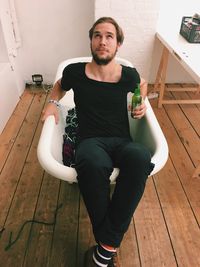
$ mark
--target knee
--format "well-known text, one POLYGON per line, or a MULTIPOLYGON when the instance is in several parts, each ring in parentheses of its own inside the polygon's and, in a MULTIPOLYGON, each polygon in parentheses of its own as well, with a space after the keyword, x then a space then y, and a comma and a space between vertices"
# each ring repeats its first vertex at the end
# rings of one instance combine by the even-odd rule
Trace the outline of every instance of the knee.
POLYGON ((151 161, 151 155, 148 149, 147 148, 140 145, 138 145, 137 149, 136 147, 136 152, 132 154, 134 154, 133 158, 134 158, 136 164, 140 166, 143 165, 143 166, 148 165, 151 161))
POLYGON ((154 167, 152 163, 151 162, 151 155, 148 149, 140 144, 135 144, 127 148, 125 154, 123 158, 124 163, 123 166, 129 169, 132 169, 134 173, 137 172, 143 172, 147 175, 149 175, 153 167, 154 167))
POLYGON ((109 178, 111 174, 113 169, 112 162, 108 157, 100 155, 97 154, 99 153, 92 152, 94 153, 90 153, 78 154, 76 157, 75 167, 78 175, 78 180, 86 181, 91 184, 92 183, 100 183, 104 181, 108 181, 109 183, 109 178))
POLYGON ((146 163, 148 164, 151 160, 151 156, 150 153, 147 148, 139 144, 135 144, 130 146, 125 149, 123 158, 127 159, 124 161, 128 163, 128 164, 132 164, 137 165, 139 164, 139 167, 142 163, 142 165, 146 163))

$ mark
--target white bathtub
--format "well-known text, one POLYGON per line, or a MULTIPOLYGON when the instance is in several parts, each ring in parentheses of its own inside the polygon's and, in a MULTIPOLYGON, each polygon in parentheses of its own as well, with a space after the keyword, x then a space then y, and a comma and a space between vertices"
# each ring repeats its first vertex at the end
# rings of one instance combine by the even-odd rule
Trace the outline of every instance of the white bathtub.
MULTIPOLYGON (((74 168, 69 167, 62 165, 62 148, 63 136, 65 125, 65 117, 68 109, 74 107, 73 97, 73 93, 71 89, 60 101, 62 107, 60 110, 60 118, 58 126, 55 123, 54 116, 49 116, 44 123, 40 138, 38 145, 37 151, 38 159, 41 165, 47 172, 53 176, 66 181, 70 183, 77 182, 76 178, 77 174, 74 168)), ((152 156, 152 161, 155 165, 155 167, 151 174, 152 175, 158 172, 165 164, 168 158, 168 146, 164 135, 155 116, 155 115, 147 98, 145 102, 147 106, 147 111, 145 117, 140 120, 133 120, 130 116, 129 118, 131 135, 133 139, 142 143, 148 147, 151 152, 152 156)), ((59 79, 65 66, 73 62, 86 62, 91 60, 91 58, 75 58, 69 60, 63 61, 59 66, 57 72, 55 82, 59 79)), ((115 181, 120 169, 115 168, 110 178, 112 182, 115 181)), ((118 62, 125 65, 132 66, 130 62, 119 58, 117 58, 118 62)))

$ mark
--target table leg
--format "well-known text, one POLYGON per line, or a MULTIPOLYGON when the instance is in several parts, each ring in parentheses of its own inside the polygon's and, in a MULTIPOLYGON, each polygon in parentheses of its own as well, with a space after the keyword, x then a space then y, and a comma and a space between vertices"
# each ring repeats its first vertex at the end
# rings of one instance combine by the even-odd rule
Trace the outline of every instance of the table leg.
POLYGON ((156 78, 154 85, 154 92, 159 91, 160 82, 162 74, 163 66, 163 54, 162 54, 159 65, 157 73, 156 78))
POLYGON ((199 84, 196 92, 197 94, 200 93, 200 84, 199 84))
POLYGON ((162 61, 163 59, 162 73, 160 83, 160 91, 158 101, 158 107, 161 108, 162 106, 163 99, 164 95, 165 85, 166 76, 168 61, 169 56, 169 52, 167 48, 165 46, 163 49, 162 61))
POLYGON ((169 53, 168 49, 165 47, 164 46, 163 50, 159 66, 157 73, 155 82, 154 87, 154 91, 159 91, 158 107, 162 107, 162 101, 164 96, 165 84, 167 68, 168 63, 169 53))
POLYGON ((158 69, 155 82, 154 84, 154 88, 153 90, 154 92, 159 91, 158 106, 160 108, 161 108, 163 104, 200 104, 200 100, 198 95, 200 92, 200 84, 196 87, 184 88, 176 90, 175 88, 175 90, 172 88, 167 88, 167 92, 168 91, 195 91, 195 95, 198 96, 194 99, 169 99, 171 100, 164 99, 164 92, 166 89, 165 87, 166 77, 167 68, 169 56, 169 50, 165 47, 164 46, 158 69))

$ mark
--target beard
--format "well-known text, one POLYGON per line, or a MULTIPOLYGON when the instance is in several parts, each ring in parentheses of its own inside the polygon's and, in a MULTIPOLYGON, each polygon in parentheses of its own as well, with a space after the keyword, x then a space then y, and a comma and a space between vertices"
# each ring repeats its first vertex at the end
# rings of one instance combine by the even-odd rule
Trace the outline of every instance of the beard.
POLYGON ((93 59, 96 63, 98 65, 106 65, 113 60, 117 52, 117 48, 114 53, 105 57, 99 57, 97 53, 96 52, 92 50, 92 49, 91 47, 91 52, 93 59))

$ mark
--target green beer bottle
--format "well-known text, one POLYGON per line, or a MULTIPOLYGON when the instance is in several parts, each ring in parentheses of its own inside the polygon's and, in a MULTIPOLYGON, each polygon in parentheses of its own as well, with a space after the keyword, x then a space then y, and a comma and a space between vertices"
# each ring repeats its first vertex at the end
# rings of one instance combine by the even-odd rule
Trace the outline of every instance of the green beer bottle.
POLYGON ((142 102, 142 98, 140 92, 140 84, 137 84, 137 88, 136 88, 132 97, 131 110, 131 115, 134 119, 133 114, 134 109, 138 107, 142 102))

